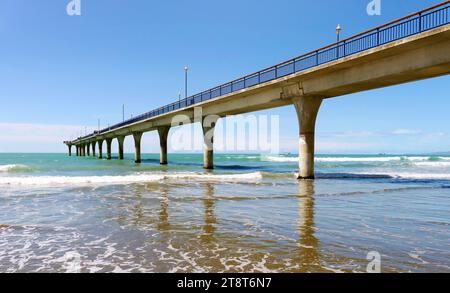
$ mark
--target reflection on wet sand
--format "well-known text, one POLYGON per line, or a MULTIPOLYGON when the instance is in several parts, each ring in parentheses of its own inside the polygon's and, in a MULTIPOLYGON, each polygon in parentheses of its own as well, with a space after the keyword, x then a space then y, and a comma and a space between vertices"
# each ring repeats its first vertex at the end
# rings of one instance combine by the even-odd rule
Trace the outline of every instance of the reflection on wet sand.
POLYGON ((169 220, 169 213, 168 209, 169 209, 168 187, 164 185, 165 186, 161 186, 160 193, 160 202, 159 217, 159 221, 157 224, 157 229, 162 232, 165 231, 170 231, 171 227, 169 220))
POLYGON ((299 235, 297 260, 299 267, 299 271, 303 272, 310 271, 314 268, 315 270, 320 264, 320 256, 318 251, 319 241, 315 235, 315 226, 314 217, 315 213, 314 206, 315 201, 314 197, 315 193, 315 184, 314 180, 303 180, 299 182, 299 187, 298 202, 299 206, 298 223, 298 231, 299 235))
MULTIPOLYGON (((296 242, 282 244, 276 236, 269 233, 254 231, 263 231, 256 222, 254 226, 229 228, 228 224, 230 219, 225 218, 221 220, 217 218, 216 211, 217 206, 227 197, 217 197, 214 183, 205 183, 197 186, 195 192, 199 195, 190 196, 170 193, 174 191, 170 186, 163 184, 156 186, 143 186, 135 188, 132 198, 132 204, 126 209, 132 213, 124 217, 124 211, 120 212, 119 222, 123 225, 127 222, 145 229, 150 229, 154 227, 160 232, 159 237, 149 240, 160 245, 169 245, 170 249, 165 253, 173 254, 175 259, 178 253, 198 256, 195 262, 210 271, 225 271, 236 272, 248 270, 252 272, 253 262, 257 263, 262 261, 266 267, 281 271, 303 272, 318 271, 327 271, 320 267, 319 241, 315 234, 315 224, 314 220, 315 210, 315 182, 307 180, 298 182, 298 191, 297 197, 298 210, 296 218, 287 218, 288 222, 294 220, 298 237, 296 242), (290 260, 289 268, 284 266, 285 260, 290 260), (240 262, 252 261, 243 267, 240 262), (224 233, 216 232, 220 228, 228 232, 224 233), (275 245, 261 245, 261 241, 275 245), (194 209, 200 203, 201 210, 194 209), (296 249, 292 250, 290 245, 295 245, 296 249), (170 210, 174 215, 170 216, 170 210)), ((269 197, 265 200, 280 200, 269 197)), ((233 219, 241 225, 240 219, 233 219)), ((254 271, 264 271, 263 267, 254 271)), ((242 204, 240 200, 233 203, 242 204)), ((270 213, 262 217, 270 217, 270 213)))
POLYGON ((204 212, 204 219, 203 232, 201 236, 202 241, 206 244, 210 244, 216 241, 215 240, 214 234, 216 230, 217 219, 216 218, 214 209, 215 209, 214 187, 214 185, 210 183, 205 183, 205 193, 203 198, 204 212))

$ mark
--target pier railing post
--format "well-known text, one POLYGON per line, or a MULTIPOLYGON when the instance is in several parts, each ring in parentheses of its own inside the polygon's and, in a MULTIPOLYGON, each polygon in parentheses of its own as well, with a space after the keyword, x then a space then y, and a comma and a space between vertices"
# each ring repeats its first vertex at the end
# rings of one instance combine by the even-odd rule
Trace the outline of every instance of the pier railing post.
POLYGON ((300 136, 299 143, 299 179, 314 179, 314 164, 315 142, 315 125, 318 112, 323 99, 323 97, 300 97, 292 99, 295 106, 298 118, 300 131, 299 132, 300 136))
POLYGON ((133 136, 135 145, 135 163, 139 164, 140 162, 141 164, 141 144, 142 132, 136 132, 132 134, 134 135, 133 136))
POLYGON ((158 131, 160 142, 160 164, 162 165, 166 165, 168 164, 168 160, 167 149, 168 149, 167 144, 168 146, 167 141, 168 135, 170 128, 169 126, 164 126, 162 127, 158 127, 158 131))

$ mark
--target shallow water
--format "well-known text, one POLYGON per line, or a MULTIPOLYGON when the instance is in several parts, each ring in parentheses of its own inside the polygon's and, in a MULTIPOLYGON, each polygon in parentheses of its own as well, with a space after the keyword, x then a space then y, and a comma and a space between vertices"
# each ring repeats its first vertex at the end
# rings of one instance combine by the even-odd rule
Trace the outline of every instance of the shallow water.
POLYGON ((383 272, 450 272, 450 165, 450 157, 427 156, 319 156, 316 160, 317 181, 296 181, 297 160, 294 156, 215 155, 216 170, 207 173, 201 169, 202 155, 169 155, 170 165, 165 167, 158 166, 158 155, 143 155, 144 161, 140 166, 134 164, 129 154, 124 161, 71 157, 61 154, 0 154, 0 272, 364 272, 369 262, 366 258, 370 250, 381 253, 381 268, 383 272))

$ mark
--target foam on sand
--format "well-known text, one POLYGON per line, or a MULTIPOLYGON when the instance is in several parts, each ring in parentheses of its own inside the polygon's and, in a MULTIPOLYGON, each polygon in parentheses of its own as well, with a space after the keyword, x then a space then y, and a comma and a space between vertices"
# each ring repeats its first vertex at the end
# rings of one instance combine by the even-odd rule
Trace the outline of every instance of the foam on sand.
POLYGON ((262 175, 259 171, 254 173, 236 174, 213 174, 191 173, 156 174, 142 174, 119 176, 76 176, 72 177, 68 176, 39 176, 17 177, 0 177, 0 185, 36 186, 49 186, 72 185, 118 184, 147 183, 156 182, 166 180, 185 180, 182 182, 187 182, 191 181, 198 182, 256 182, 262 179, 262 175))

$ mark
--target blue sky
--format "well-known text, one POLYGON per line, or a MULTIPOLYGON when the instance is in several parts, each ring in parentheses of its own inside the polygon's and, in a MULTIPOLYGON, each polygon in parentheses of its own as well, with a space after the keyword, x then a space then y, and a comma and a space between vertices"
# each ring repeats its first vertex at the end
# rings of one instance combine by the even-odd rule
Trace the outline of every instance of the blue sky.
MULTIPOLYGON (((351 35, 440 2, 436 0, 382 0, 382 16, 367 16, 366 7, 370 0, 280 0, 214 1, 82 0, 82 16, 68 16, 65 9, 70 0, 0 0, 0 102, 0 152, 53 152, 66 151, 60 140, 72 138, 86 126, 96 127, 97 119, 101 117, 102 127, 122 120, 121 104, 126 103, 126 115, 136 115, 176 100, 179 92, 184 88, 184 65, 190 66, 190 94, 200 91, 333 42, 337 22, 343 26, 343 37, 351 35)), ((450 78, 446 76, 439 78, 335 98, 324 102, 317 123, 317 151, 323 153, 416 153, 440 151, 450 151, 450 125, 447 114, 450 107, 447 88, 450 78)), ((298 127, 293 105, 262 112, 267 114, 280 115, 281 133, 280 147, 283 151, 295 152, 297 148, 298 127)), ((143 151, 152 152, 159 150, 155 132, 144 135, 143 151)), ((132 140, 127 138, 126 149, 131 150, 132 140)))

